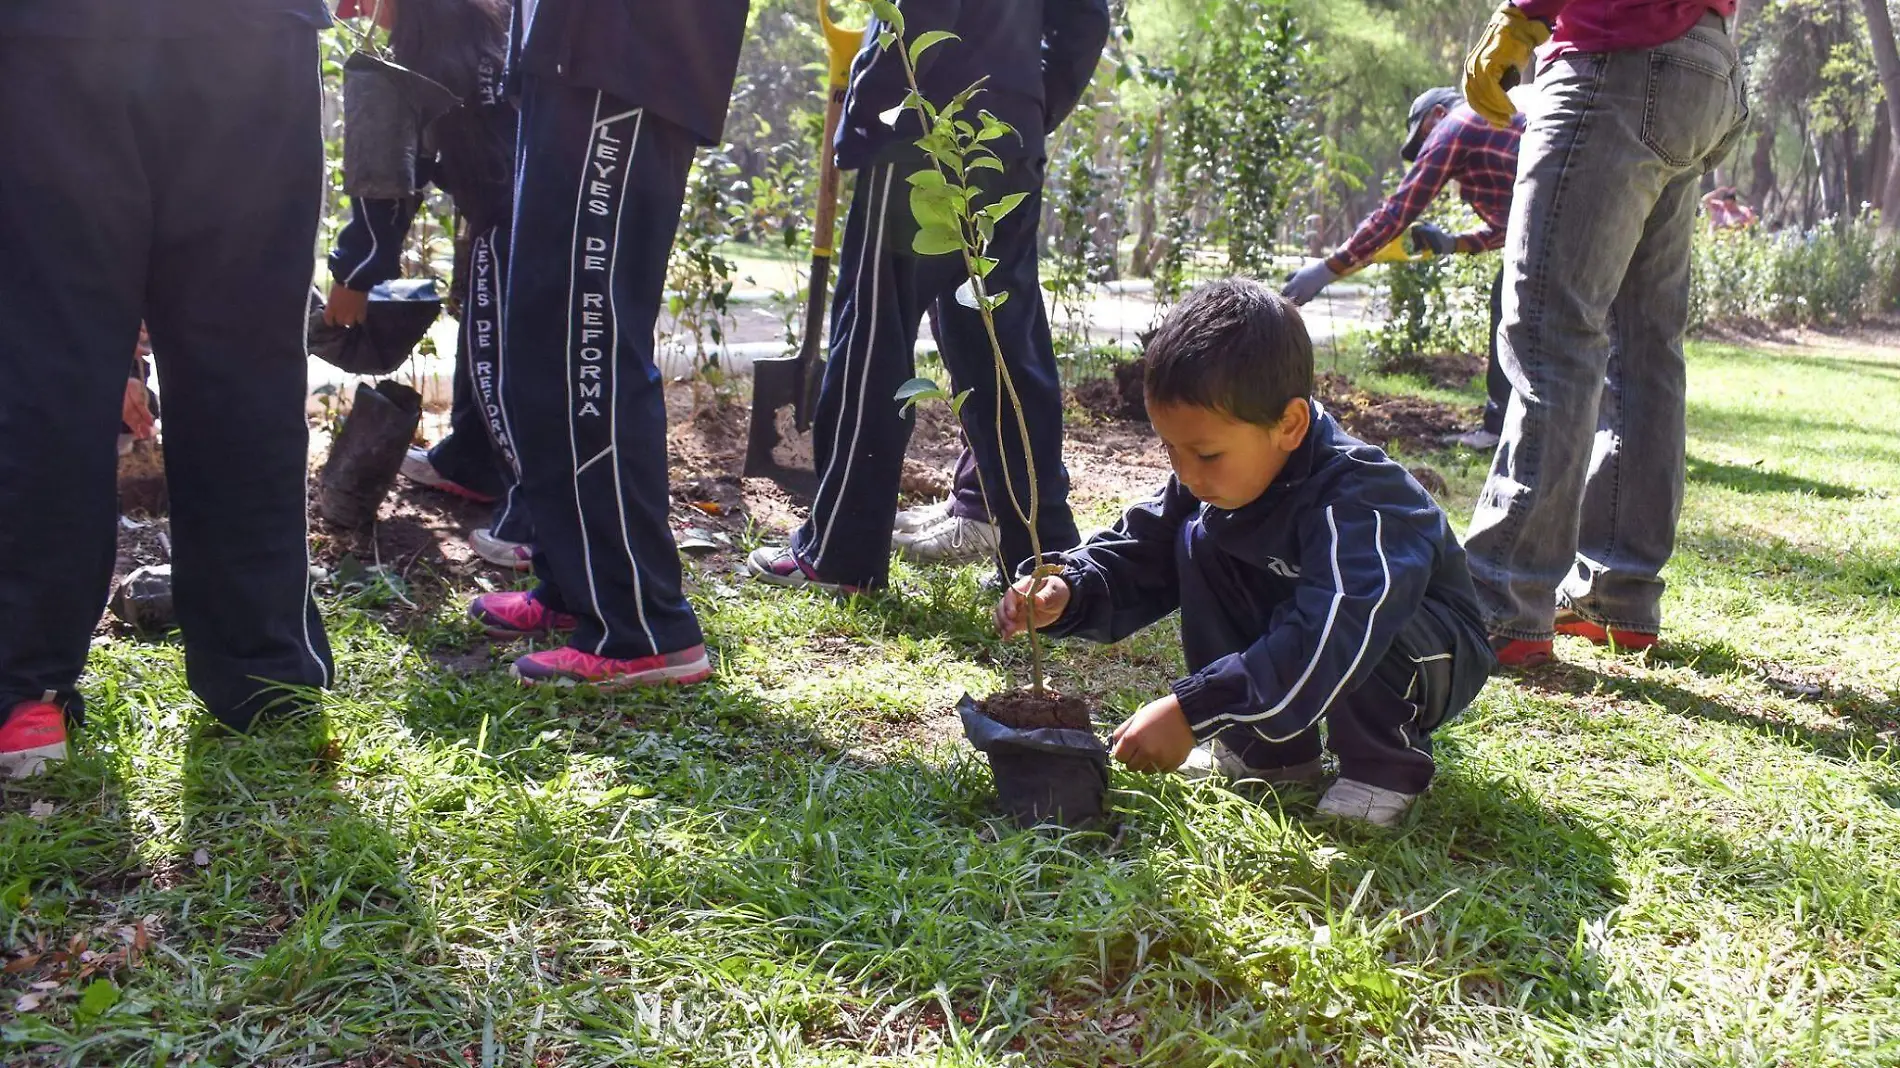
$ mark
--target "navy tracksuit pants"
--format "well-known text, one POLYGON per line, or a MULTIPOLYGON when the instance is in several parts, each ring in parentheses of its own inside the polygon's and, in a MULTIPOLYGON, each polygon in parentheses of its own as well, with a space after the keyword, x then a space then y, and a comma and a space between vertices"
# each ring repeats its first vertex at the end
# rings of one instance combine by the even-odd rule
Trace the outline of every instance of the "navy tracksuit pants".
POLYGON ((703 641, 697 620, 682 593, 681 565, 670 530, 664 384, 653 360, 654 330, 696 140, 688 130, 606 94, 531 75, 522 78, 517 202, 500 363, 501 387, 521 472, 520 491, 534 522, 539 600, 580 620, 571 645, 587 653, 625 660, 677 651, 703 641))
POLYGON ((189 684, 216 717, 240 727, 281 696, 274 684, 324 685, 332 674, 329 648, 310 592, 305 515, 307 462, 305 312, 321 197, 322 157, 315 29, 287 18, 211 36, 177 39, 0 39, 0 429, 0 710, 52 690, 77 712, 76 685, 109 588, 116 536, 116 444, 127 363, 147 322, 163 396, 176 610, 183 631, 189 684))
POLYGON ((468 274, 461 316, 451 416, 451 433, 430 451, 430 462, 438 472, 462 486, 501 499, 490 527, 495 536, 514 542, 532 543, 534 532, 523 497, 518 491, 519 465, 512 439, 512 428, 501 399, 502 304, 510 248, 511 224, 507 220, 471 222, 467 261, 463 268, 468 274))
MULTIPOLYGON (((955 301, 955 292, 968 276, 961 256, 918 256, 911 249, 916 227, 909 204, 907 175, 930 165, 916 149, 906 146, 860 172, 846 227, 831 328, 830 352, 814 422, 814 457, 820 481, 810 518, 791 540, 796 556, 823 580, 869 589, 887 581, 891 536, 904 454, 916 418, 893 399, 899 387, 914 375, 914 344, 920 324, 932 302, 937 302, 941 357, 958 387, 973 390, 961 419, 1000 535, 1007 569, 1033 555, 1028 527, 1010 504, 1011 493, 1024 514, 1030 511, 1028 468, 1013 407, 1005 400, 1000 438, 997 423, 999 388, 991 347, 980 313, 955 301)), ((1038 530, 1045 553, 1078 545, 1079 537, 1068 503, 1068 477, 1062 461, 1062 392, 1038 278, 1037 259, 1043 160, 1010 160, 1002 173, 982 169, 986 203, 1011 191, 1031 194, 996 227, 989 254, 1000 262, 986 280, 989 291, 1011 294, 995 315, 999 341, 1030 432, 1039 496, 1038 530)))
MULTIPOLYGON (((1423 793, 1435 773, 1430 732, 1448 717, 1448 697, 1452 685, 1456 614, 1439 610, 1428 599, 1406 625, 1406 643, 1420 654, 1416 659, 1395 644, 1359 687, 1336 698, 1324 718, 1326 742, 1338 758, 1342 777, 1406 793, 1423 793)), ((1244 566, 1212 544, 1203 524, 1189 523, 1176 543, 1176 565, 1180 582, 1182 642, 1189 670, 1196 673, 1223 657, 1251 648, 1273 626, 1280 601, 1258 597, 1244 566)), ((1253 768, 1279 768, 1316 760, 1323 754, 1320 723, 1281 743, 1268 741, 1250 726, 1236 724, 1216 736, 1253 768)))

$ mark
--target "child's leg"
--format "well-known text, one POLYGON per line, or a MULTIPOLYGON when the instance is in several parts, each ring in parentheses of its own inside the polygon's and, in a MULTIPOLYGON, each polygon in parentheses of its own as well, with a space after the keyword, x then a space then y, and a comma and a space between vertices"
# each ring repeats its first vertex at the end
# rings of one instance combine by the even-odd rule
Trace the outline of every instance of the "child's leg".
POLYGON ((1391 649, 1361 686, 1338 700, 1327 715, 1328 744, 1340 760, 1340 777, 1408 794, 1419 794, 1430 784, 1434 771, 1430 733, 1450 715, 1457 637, 1449 623, 1428 602, 1417 610, 1391 649))
POLYGON ((1237 725, 1219 733, 1215 738, 1244 762, 1248 767, 1262 770, 1292 767, 1317 761, 1322 757, 1321 734, 1316 726, 1290 739, 1278 742, 1267 741, 1249 726, 1237 725))
MULTIPOLYGON (((1211 546, 1201 525, 1193 522, 1182 534, 1175 556, 1181 596, 1181 627, 1184 650, 1190 670, 1200 670, 1221 657, 1244 651, 1266 633, 1273 605, 1249 588, 1230 557, 1211 546)), ((1250 725, 1236 724, 1215 737, 1251 769, 1264 770, 1290 767, 1315 761, 1322 756, 1321 734, 1317 724, 1287 740, 1269 741, 1250 725)))
POLYGON ((919 152, 862 169, 846 223, 831 321, 830 350, 816 407, 812 435, 814 461, 819 481, 808 521, 792 536, 793 553, 823 581, 866 589, 882 586, 888 578, 892 532, 904 456, 916 416, 893 399, 898 387, 914 375, 914 346, 929 293, 962 269, 958 257, 920 257, 911 252, 916 226, 910 212, 907 176, 930 165, 919 152))
POLYGON ((580 617, 571 646, 596 658, 639 659, 698 647, 704 639, 682 591, 681 564, 669 527, 664 382, 653 361, 653 331, 694 147, 691 133, 663 118, 593 90, 530 75, 523 87, 518 207, 506 284, 500 390, 536 535, 537 600, 580 617))
POLYGON ((1395 652, 1356 690, 1338 699, 1327 715, 1330 746, 1339 759, 1340 777, 1407 794, 1420 794, 1430 784, 1434 771, 1429 735, 1421 712, 1416 671, 1402 681, 1394 676, 1407 673, 1393 661, 1405 659, 1395 652))

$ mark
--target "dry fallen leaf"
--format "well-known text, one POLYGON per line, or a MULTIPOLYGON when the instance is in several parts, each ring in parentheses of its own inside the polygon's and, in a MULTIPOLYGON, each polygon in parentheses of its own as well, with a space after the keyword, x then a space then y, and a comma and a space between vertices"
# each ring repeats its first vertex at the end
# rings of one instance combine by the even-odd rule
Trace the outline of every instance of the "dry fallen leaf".
POLYGON ((17 1013, 27 1013, 35 1011, 43 1001, 39 995, 30 993, 20 996, 14 1003, 13 1009, 17 1013))
POLYGON ((43 954, 34 953, 8 962, 0 972, 6 974, 17 974, 29 970, 39 963, 42 958, 43 954))

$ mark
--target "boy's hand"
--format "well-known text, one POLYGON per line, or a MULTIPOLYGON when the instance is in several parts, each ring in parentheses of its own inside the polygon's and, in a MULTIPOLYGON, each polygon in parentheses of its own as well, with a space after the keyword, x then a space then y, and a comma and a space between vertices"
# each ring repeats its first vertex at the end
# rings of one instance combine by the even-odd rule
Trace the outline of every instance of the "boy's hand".
POLYGON ((999 602, 994 611, 994 620, 1000 634, 1007 639, 1026 630, 1025 613, 1032 581, 1036 584, 1034 620, 1037 629, 1048 627, 1060 619, 1070 600, 1071 592, 1067 582, 1058 576, 1048 575, 1038 580, 1028 577, 1018 580, 999 602))
POLYGON ((1195 744, 1195 739, 1176 696, 1171 693, 1146 705, 1115 729, 1111 737, 1112 755, 1133 771, 1144 772, 1174 771, 1187 759, 1195 744))
POLYGON ((341 284, 334 284, 325 305, 325 322, 332 326, 349 327, 359 325, 365 318, 368 302, 368 293, 351 289, 341 284))

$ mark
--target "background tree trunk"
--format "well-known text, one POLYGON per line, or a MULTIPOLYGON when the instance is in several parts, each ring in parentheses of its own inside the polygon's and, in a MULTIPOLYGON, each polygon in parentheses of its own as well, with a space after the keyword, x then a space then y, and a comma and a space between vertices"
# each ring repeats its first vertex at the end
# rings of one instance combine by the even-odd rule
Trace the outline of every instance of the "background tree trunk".
MULTIPOLYGON (((1861 0, 1870 32, 1875 63, 1883 86, 1891 137, 1900 137, 1900 46, 1897 42, 1886 0, 1861 0)), ((1882 198, 1890 201, 1882 216, 1882 228, 1890 233, 1900 226, 1900 204, 1892 203, 1890 198, 1882 198)), ((1890 192, 1895 186, 1891 176, 1887 184, 1890 192)), ((1893 156, 1900 156, 1900 152, 1889 152, 1893 156)))

